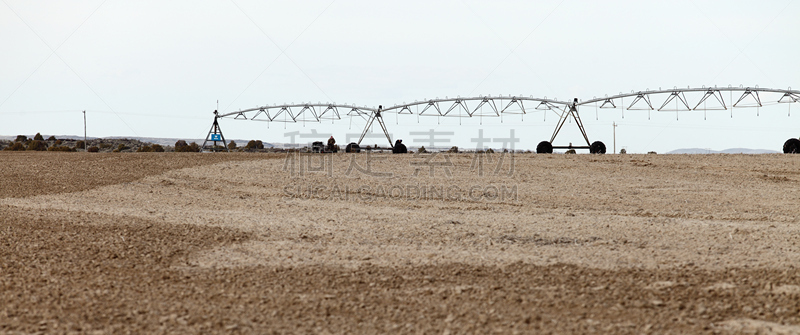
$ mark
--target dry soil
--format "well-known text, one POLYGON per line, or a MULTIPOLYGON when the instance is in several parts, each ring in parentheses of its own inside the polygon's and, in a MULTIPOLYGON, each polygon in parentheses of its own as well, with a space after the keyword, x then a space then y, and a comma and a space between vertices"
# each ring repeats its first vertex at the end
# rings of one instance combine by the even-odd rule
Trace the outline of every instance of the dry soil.
POLYGON ((172 154, 0 153, 0 164, 0 333, 138 333, 183 332, 224 333, 672 333, 800 333, 800 192, 800 155, 505 155, 436 154, 414 155, 364 154, 303 155, 291 154, 172 154))

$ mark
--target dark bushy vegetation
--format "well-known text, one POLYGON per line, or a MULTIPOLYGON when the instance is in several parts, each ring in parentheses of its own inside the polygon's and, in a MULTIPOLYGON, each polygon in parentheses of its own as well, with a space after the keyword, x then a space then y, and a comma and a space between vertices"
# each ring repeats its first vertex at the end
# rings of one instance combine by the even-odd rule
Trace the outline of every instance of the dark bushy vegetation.
POLYGON ((25 150, 25 146, 20 142, 14 142, 14 143, 4 148, 3 150, 8 151, 23 151, 25 150))
MULTIPOLYGON (((38 151, 43 151, 47 150, 47 145, 44 141, 40 140, 33 140, 28 142, 27 150, 38 151)), ((38 136, 41 137, 41 135, 38 136)))
POLYGON ((260 140, 250 140, 245 147, 247 149, 264 149, 264 146, 262 141, 260 140))
MULTIPOLYGON (((35 136, 17 135, 14 141, 6 141, 0 140, 0 151, 41 151, 64 152, 74 152, 78 151, 97 152, 103 153, 108 152, 173 152, 200 152, 204 149, 195 142, 189 143, 184 140, 177 141, 174 148, 168 145, 162 145, 140 141, 135 139, 115 138, 98 138, 85 141, 83 139, 71 138, 59 139, 54 136, 48 135, 47 140, 40 139, 44 137, 38 132, 35 136)), ((232 149, 242 151, 241 147, 237 146, 235 142, 232 141, 227 144, 232 149)), ((214 151, 225 151, 225 146, 215 146, 214 151)), ((265 148, 262 142, 254 141, 255 147, 265 148)))
POLYGON ((136 152, 153 152, 152 146, 146 145, 145 146, 139 147, 136 152))
POLYGON ((188 146, 187 142, 184 140, 178 140, 175 144, 175 151, 177 152, 184 147, 188 146))
POLYGON ((237 148, 237 144, 233 141, 230 141, 228 144, 228 148, 229 150, 233 150, 237 148))
POLYGON ((72 152, 76 151, 76 149, 68 147, 69 146, 59 146, 55 145, 53 146, 48 148, 47 151, 53 151, 68 152, 72 152))
POLYGON ((153 144, 151 145, 146 145, 142 146, 137 149, 137 152, 164 152, 164 149, 161 145, 157 144, 153 144))
POLYGON ((192 144, 187 144, 185 140, 180 140, 175 143, 175 152, 200 152, 200 148, 198 144, 194 142, 190 143, 192 144))

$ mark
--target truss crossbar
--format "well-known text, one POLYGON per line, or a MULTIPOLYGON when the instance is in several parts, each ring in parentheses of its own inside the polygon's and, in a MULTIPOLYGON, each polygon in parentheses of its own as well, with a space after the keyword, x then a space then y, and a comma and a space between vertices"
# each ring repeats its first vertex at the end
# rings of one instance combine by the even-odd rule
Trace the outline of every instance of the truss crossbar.
POLYGON ((741 103, 745 98, 749 96, 753 98, 754 98, 755 102, 758 107, 762 107, 762 104, 757 91, 749 90, 748 88, 742 95, 737 102, 733 104, 733 107, 737 107, 739 103, 741 103))
POLYGON ((652 110, 654 109, 652 105, 648 94, 639 93, 633 101, 629 106, 627 109, 630 110, 652 110), (643 101, 647 104, 648 108, 633 108, 633 106, 637 104, 639 101, 643 101))
POLYGON ((681 102, 685 109, 678 108, 672 109, 666 109, 672 111, 681 110, 690 111, 691 109, 689 106, 684 94, 679 91, 675 91, 677 92, 672 92, 662 105, 658 110, 659 111, 665 110, 665 109, 670 102, 676 99, 681 102))
MULTIPOLYGON (((261 109, 254 115, 250 118, 250 120, 257 121, 272 121, 272 119, 270 116, 268 111, 264 109, 261 109), (262 119, 258 118, 261 114, 265 114, 266 119, 262 119)), ((245 116, 245 120, 246 118, 244 112, 241 112, 233 119, 237 119, 241 114, 241 116, 245 116)))
POLYGON ((295 122, 294 117, 291 111, 291 107, 287 106, 280 108, 280 110, 274 115, 270 118, 270 121, 277 122, 295 122), (282 114, 284 115, 284 120, 281 120, 277 118, 282 114), (288 115, 290 119, 286 119, 285 116, 288 115))
POLYGON ((526 114, 525 111, 524 104, 519 100, 515 97, 513 97, 511 101, 501 110, 501 113, 516 114, 526 114), (506 112, 506 110, 514 104, 516 104, 520 107, 521 113, 510 112, 506 112))
POLYGON ((330 105, 328 105, 325 110, 321 113, 319 114, 318 118, 320 119, 333 120, 337 120, 341 119, 340 115, 336 106, 330 105), (327 117, 326 114, 330 114, 327 117))
POLYGON ((472 115, 466 103, 466 101, 458 99, 458 100, 454 101, 454 102, 449 109, 445 112, 443 116, 458 117, 471 117, 472 115), (460 107, 468 114, 466 116, 458 115, 449 115, 455 108, 460 107))
POLYGON ((604 109, 615 109, 617 108, 615 104, 612 99, 606 99, 599 107, 599 108, 604 109), (606 107, 609 105, 610 105, 610 107, 606 107))
POLYGON ((315 107, 310 105, 306 105, 302 107, 302 108, 297 114, 293 115, 292 114, 292 118, 295 122, 300 121, 306 121, 315 122, 319 121, 319 118, 316 113, 315 107), (307 114, 305 112, 309 112, 313 118, 314 119, 306 118, 300 118, 307 114))
POLYGON ((410 106, 403 106, 398 112, 398 114, 413 114, 413 113, 410 108, 410 106))
POLYGON ((795 95, 791 93, 784 93, 784 94, 778 101, 778 103, 789 103, 796 102, 800 101, 800 95, 795 95))
MULTIPOLYGON (((493 99, 491 100, 487 98, 483 98, 477 106, 472 112, 470 115, 476 115, 476 111, 477 113, 479 109, 485 105, 486 105, 490 106, 493 112, 493 114, 489 114, 492 116, 499 116, 499 111, 498 113, 497 107, 493 99)), ((480 113, 477 115, 484 116, 489 116, 489 115, 480 113)))
POLYGON ((430 107, 434 107, 438 114, 438 115, 435 116, 442 116, 442 114, 437 102, 431 101, 427 103, 427 105, 419 114, 419 115, 423 115, 430 107))
MULTIPOLYGON (((718 90, 713 90, 709 89, 704 95, 693 109, 693 110, 697 110, 698 107, 706 101, 709 97, 713 96, 717 101, 720 105, 722 110, 727 110, 727 106, 726 105, 723 97, 720 91, 718 90)), ((710 109, 705 107, 702 109, 710 109)), ((720 109, 718 108, 711 108, 714 109, 720 109)))

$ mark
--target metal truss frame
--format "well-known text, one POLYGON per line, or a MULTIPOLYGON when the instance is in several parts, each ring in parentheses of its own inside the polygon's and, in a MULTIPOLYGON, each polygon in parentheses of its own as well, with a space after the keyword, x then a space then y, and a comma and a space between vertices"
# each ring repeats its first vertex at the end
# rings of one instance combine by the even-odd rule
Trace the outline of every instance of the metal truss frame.
POLYGON ((789 89, 777 89, 754 87, 728 87, 679 88, 638 91, 580 101, 577 97, 571 102, 554 99, 519 96, 492 96, 464 97, 428 99, 386 107, 373 108, 346 104, 324 103, 309 103, 263 106, 221 114, 216 114, 212 131, 220 131, 217 118, 273 122, 319 122, 323 120, 341 120, 340 109, 349 110, 346 116, 366 118, 366 124, 359 139, 359 145, 376 120, 392 148, 393 144, 383 118, 384 113, 408 114, 412 115, 446 117, 498 117, 504 114, 526 114, 529 110, 549 112, 554 110, 560 117, 550 138, 551 145, 555 140, 558 134, 568 120, 574 120, 588 146, 553 146, 555 148, 590 149, 592 145, 581 119, 578 111, 581 106, 595 105, 599 109, 655 110, 651 97, 666 96, 657 111, 672 111, 721 110, 738 107, 760 107, 764 106, 759 93, 774 93, 783 94, 776 103, 800 103, 800 91, 789 89), (740 93, 739 100, 726 102, 723 92, 740 93), (702 94, 698 102, 692 107, 686 93, 702 94), (626 108, 623 102, 627 98, 634 98, 626 108), (717 107, 707 108, 705 104, 710 101, 717 107), (669 109, 668 105, 673 102, 677 105, 674 109, 669 109), (457 109, 467 113, 453 113, 457 109), (470 109, 468 103, 473 103, 474 109, 470 109), (489 106, 488 112, 482 108, 489 106), (509 109, 516 105, 516 109, 509 109))

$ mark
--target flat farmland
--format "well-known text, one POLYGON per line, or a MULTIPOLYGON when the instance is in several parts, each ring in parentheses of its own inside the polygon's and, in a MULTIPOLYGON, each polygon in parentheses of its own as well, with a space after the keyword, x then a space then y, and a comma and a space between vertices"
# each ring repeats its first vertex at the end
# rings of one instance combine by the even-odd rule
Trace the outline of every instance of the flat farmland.
POLYGON ((425 333, 735 333, 800 334, 800 155, 665 155, 407 154, 231 154, 147 153, 110 154, 1 152, 0 164, 0 333, 425 333))

